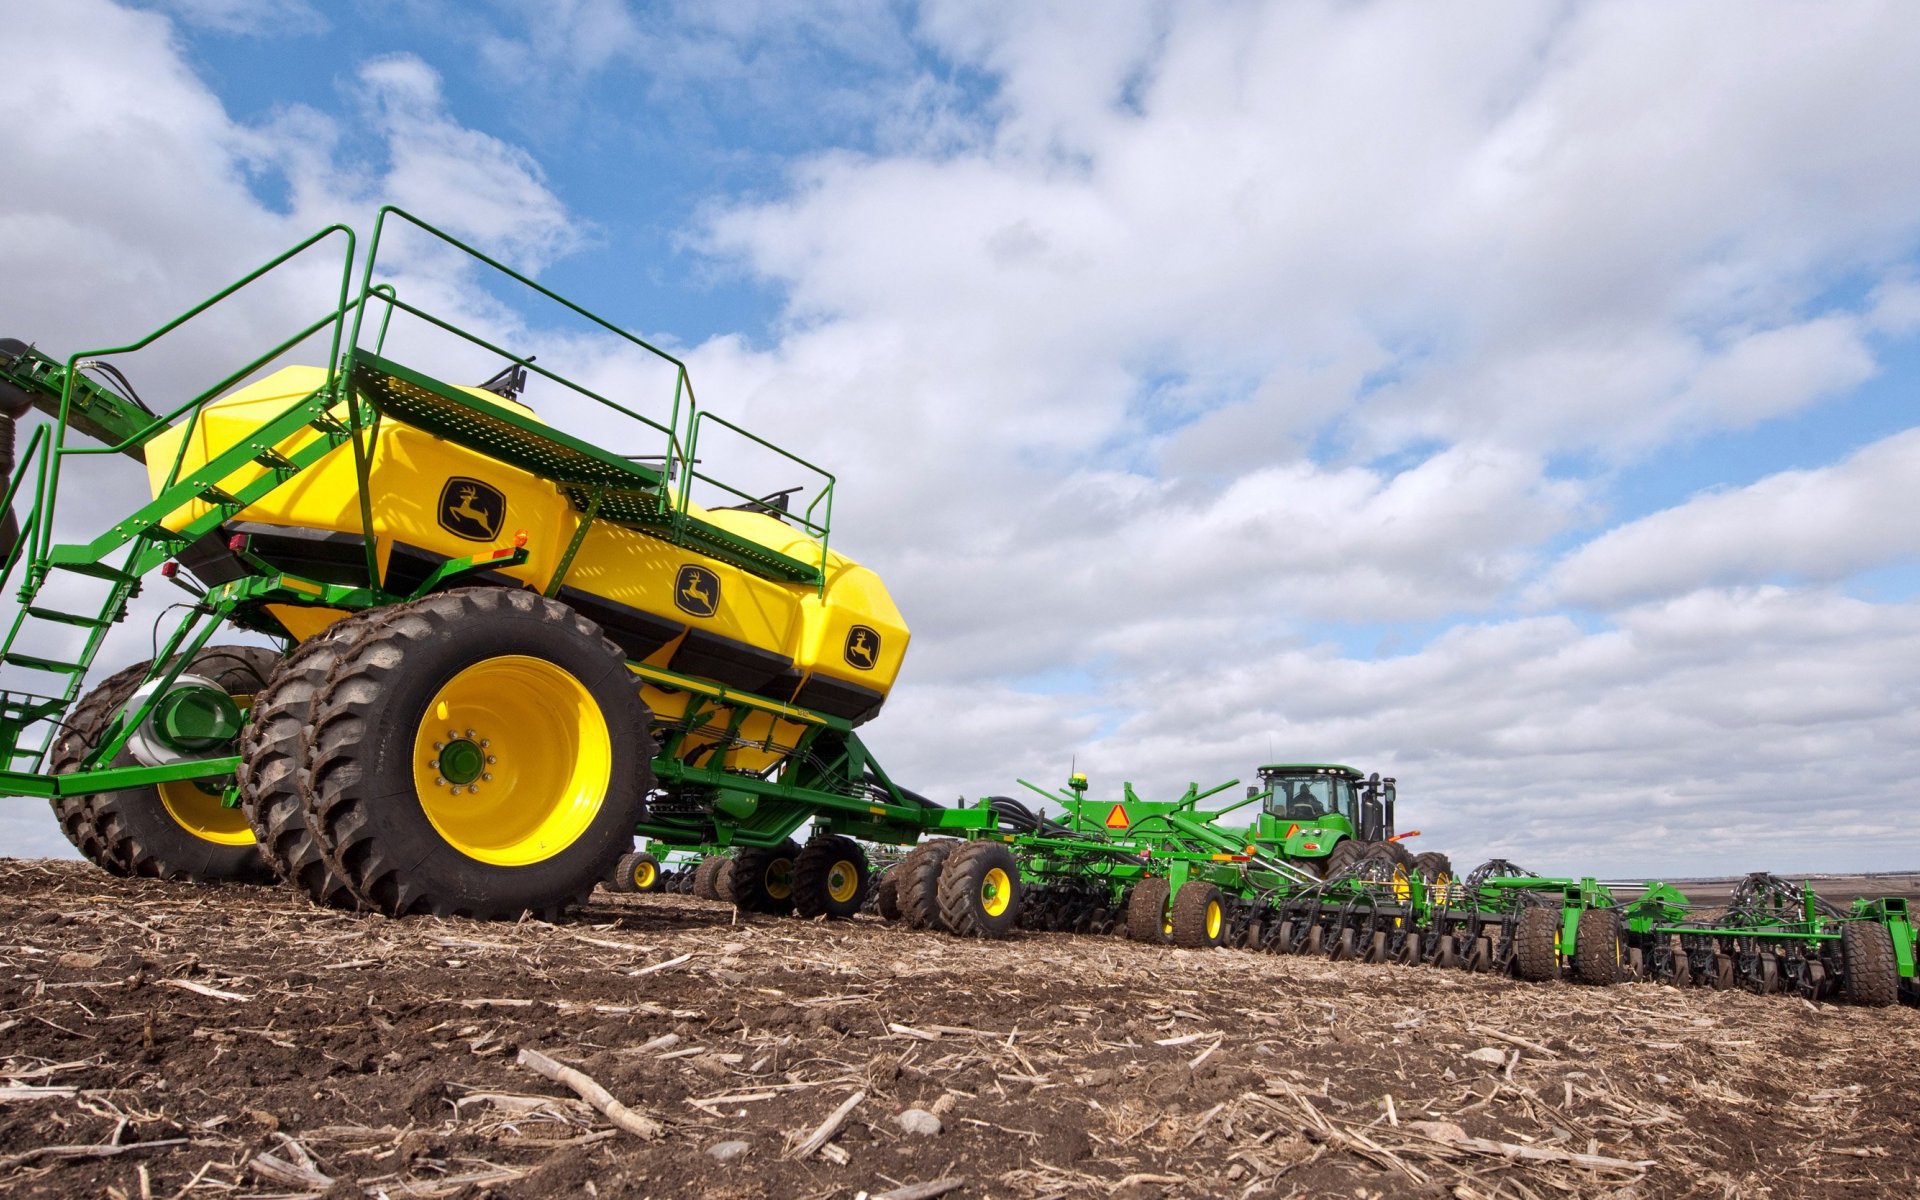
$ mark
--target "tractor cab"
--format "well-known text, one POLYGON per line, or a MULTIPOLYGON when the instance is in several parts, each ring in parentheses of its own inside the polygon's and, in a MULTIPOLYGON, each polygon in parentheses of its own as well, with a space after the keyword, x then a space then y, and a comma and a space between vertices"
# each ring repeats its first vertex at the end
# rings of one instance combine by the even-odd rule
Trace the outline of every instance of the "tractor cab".
POLYGON ((1264 814, 1283 827, 1297 825, 1330 828, 1364 842, 1379 842, 1393 837, 1396 781, 1375 773, 1367 777, 1351 767, 1337 764, 1295 764, 1269 764, 1259 768, 1261 790, 1267 793, 1264 814))

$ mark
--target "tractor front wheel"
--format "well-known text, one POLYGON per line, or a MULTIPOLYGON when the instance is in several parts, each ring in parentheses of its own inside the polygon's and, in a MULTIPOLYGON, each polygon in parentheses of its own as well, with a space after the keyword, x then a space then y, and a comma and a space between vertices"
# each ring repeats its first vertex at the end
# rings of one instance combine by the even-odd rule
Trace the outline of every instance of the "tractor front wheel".
POLYGON ((526 591, 480 587, 445 592, 387 610, 342 658, 317 704, 311 744, 308 824, 329 865, 363 901, 393 916, 421 913, 510 920, 528 912, 550 918, 584 899, 631 843, 651 780, 650 716, 623 653, 596 625, 556 601, 526 591))
POLYGON ((850 919, 861 911, 868 893, 870 873, 865 853, 854 839, 836 835, 815 839, 799 853, 794 870, 794 903, 798 915, 805 918, 826 917, 834 919, 850 919))

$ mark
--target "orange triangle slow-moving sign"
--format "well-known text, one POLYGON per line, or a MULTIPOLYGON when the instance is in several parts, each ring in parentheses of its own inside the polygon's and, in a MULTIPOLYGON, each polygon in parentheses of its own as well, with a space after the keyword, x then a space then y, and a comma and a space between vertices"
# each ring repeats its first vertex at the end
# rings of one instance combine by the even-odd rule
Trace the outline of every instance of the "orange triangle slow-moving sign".
POLYGON ((1112 807, 1105 821, 1105 826, 1110 829, 1126 829, 1131 824, 1123 804, 1116 803, 1112 807))

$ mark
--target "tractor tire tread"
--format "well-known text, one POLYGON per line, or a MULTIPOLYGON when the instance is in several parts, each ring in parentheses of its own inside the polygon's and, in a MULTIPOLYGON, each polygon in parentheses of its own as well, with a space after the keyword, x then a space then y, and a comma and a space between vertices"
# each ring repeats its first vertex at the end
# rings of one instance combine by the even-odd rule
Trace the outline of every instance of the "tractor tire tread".
POLYGON ((1021 908, 1020 882, 1017 863, 1005 843, 982 840, 963 843, 947 855, 941 869, 938 886, 938 898, 942 925, 956 936, 988 939, 1008 936, 1018 927, 1021 908), (1000 868, 1009 877, 1013 891, 1007 907, 998 915, 986 913, 980 902, 982 887, 988 872, 1000 868))
POLYGON ((1865 1006, 1884 1007, 1894 1004, 1898 1000, 1899 980, 1895 951, 1891 935, 1885 926, 1873 921, 1855 920, 1842 925, 1843 994, 1849 1002, 1865 1006))
POLYGON ((1169 888, 1169 880, 1159 877, 1145 878, 1134 885, 1126 906, 1126 926, 1131 940, 1154 944, 1165 944, 1169 939, 1165 927, 1169 888))
POLYGON ((854 839, 839 835, 813 839, 795 858, 793 878, 793 903, 796 914, 803 918, 849 919, 863 908, 871 883, 870 873, 864 851, 854 839), (845 904, 833 901, 828 888, 830 874, 835 864, 849 861, 856 863, 859 882, 853 898, 845 904))
POLYGON ((961 844, 953 839, 935 839, 920 843, 893 869, 899 876, 896 895, 902 917, 909 928, 951 931, 944 923, 939 904, 939 882, 946 859, 961 844))
POLYGON ((1560 974, 1560 958, 1557 945, 1559 925, 1561 918, 1559 909, 1533 905, 1522 910, 1517 920, 1514 933, 1514 967, 1520 978, 1536 982, 1557 979, 1560 974))
POLYGON ((1208 911, 1215 903, 1222 907, 1221 931, 1225 928, 1224 900, 1217 886, 1195 880, 1185 884, 1174 896, 1172 910, 1172 940, 1174 944, 1185 948, 1200 949, 1210 948, 1220 944, 1220 935, 1208 933, 1208 911))
POLYGON ((1623 928, 1618 910, 1605 908, 1592 908, 1582 912, 1577 922, 1573 960, 1574 976, 1580 983, 1606 987, 1618 981, 1622 973, 1623 950, 1622 943, 1623 928))

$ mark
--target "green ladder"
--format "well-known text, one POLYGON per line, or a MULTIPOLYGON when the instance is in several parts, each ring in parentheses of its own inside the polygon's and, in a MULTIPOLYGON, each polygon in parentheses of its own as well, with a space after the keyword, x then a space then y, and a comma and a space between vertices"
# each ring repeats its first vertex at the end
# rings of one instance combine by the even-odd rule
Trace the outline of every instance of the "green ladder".
POLYGON ((0 662, 50 679, 46 686, 0 692, 0 769, 33 771, 40 766, 59 729, 55 719, 73 703, 111 627, 123 618, 144 574, 279 487, 352 437, 351 429, 330 412, 338 405, 332 383, 311 393, 192 472, 161 491, 155 499, 89 543, 51 546, 43 562, 32 564, 20 593, 21 605, 0 647, 0 662), (66 575, 107 582, 106 595, 82 613, 35 603, 50 584, 66 575), (289 456, 273 448, 305 427, 321 434, 289 456), (194 502, 206 502, 209 510, 174 530, 164 522, 194 502), (251 464, 265 468, 265 473, 231 491, 221 486, 235 472, 251 464), (65 645, 75 629, 83 631, 78 650, 65 658, 42 647, 65 645))

